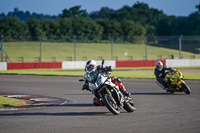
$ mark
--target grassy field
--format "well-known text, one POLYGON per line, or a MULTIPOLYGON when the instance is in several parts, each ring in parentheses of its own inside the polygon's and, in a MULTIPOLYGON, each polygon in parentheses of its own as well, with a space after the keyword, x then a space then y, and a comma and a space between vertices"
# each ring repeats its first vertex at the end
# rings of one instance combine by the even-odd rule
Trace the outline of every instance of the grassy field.
POLYGON ((24 105, 25 103, 25 101, 12 98, 9 98, 0 96, 0 107, 4 107, 17 106, 24 105))
MULTIPOLYGON (((74 69, 70 70, 64 69, 31 69, 29 70, 14 70, 0 71, 0 74, 20 75, 39 75, 56 76, 78 76, 83 77, 84 73, 84 70, 82 69, 74 69)), ((117 68, 113 71, 111 76, 116 76, 122 78, 132 78, 155 79, 154 72, 154 68, 152 67, 145 67, 143 68, 117 68)), ((183 79, 194 80, 200 80, 200 71, 199 73, 193 72, 183 72, 183 75, 186 77, 183 79)), ((179 68, 175 68, 178 69, 195 69, 200 70, 200 67, 183 67, 179 68)))
MULTIPOLYGON (((6 52, 10 58, 12 62, 22 62, 22 60, 18 58, 20 57, 24 57, 24 61, 27 62, 36 62, 39 60, 35 58, 40 56, 40 42, 4 42, 4 48, 6 52)), ((63 61, 72 59, 73 61, 74 59, 74 43, 69 43, 49 42, 42 42, 41 49, 42 57, 42 61, 45 62, 50 62, 55 61, 52 57, 56 57, 56 61, 63 61)), ((111 60, 111 44, 109 43, 76 43, 76 60, 82 60, 93 59, 97 60, 102 58, 100 57, 102 57, 107 60, 111 60)), ((122 44, 115 44, 114 42, 113 47, 113 56, 115 60, 117 56, 119 60, 130 60, 132 56, 133 61, 134 60, 138 60, 145 59, 145 45, 143 44, 132 44, 128 43, 122 44), (125 52, 128 52, 128 56, 125 55, 125 52)), ((171 58, 171 55, 175 55, 176 58, 178 58, 179 52, 178 50, 169 49, 165 48, 151 46, 147 46, 147 49, 148 59, 158 59, 162 56, 163 59, 171 58)), ((200 58, 200 55, 182 51, 184 58, 190 58, 195 54, 196 58, 200 58)))

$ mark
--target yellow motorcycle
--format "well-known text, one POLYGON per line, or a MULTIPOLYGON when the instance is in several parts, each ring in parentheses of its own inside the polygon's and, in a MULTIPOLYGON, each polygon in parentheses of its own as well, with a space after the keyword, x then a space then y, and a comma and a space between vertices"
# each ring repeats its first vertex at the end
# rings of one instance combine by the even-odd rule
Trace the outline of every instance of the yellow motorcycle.
POLYGON ((171 93, 176 92, 183 92, 187 94, 190 94, 191 93, 191 89, 188 86, 183 80, 184 77, 182 73, 178 70, 175 69, 172 71, 167 72, 164 78, 165 82, 166 82, 168 87, 168 91, 171 93))

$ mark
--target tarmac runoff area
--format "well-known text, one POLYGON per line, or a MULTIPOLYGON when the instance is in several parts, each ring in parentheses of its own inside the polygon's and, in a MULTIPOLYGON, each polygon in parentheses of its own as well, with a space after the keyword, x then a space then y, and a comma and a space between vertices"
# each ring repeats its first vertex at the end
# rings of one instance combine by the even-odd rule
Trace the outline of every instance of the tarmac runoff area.
POLYGON ((27 103, 26 104, 21 106, 16 106, 4 107, 0 108, 0 111, 18 110, 23 109, 34 108, 36 107, 49 106, 63 105, 66 104, 74 102, 73 103, 76 101, 59 98, 51 97, 42 96, 26 95, 9 94, 6 94, 0 93, 0 96, 11 98, 13 98, 23 100, 27 103))
POLYGON ((185 80, 192 92, 189 96, 183 93, 178 93, 171 94, 167 93, 155 84, 155 79, 121 79, 124 85, 134 98, 134 103, 136 110, 132 113, 128 113, 122 108, 120 115, 113 115, 106 107, 98 106, 93 106, 92 101, 93 96, 90 92, 81 90, 83 83, 78 81, 83 77, 50 76, 14 75, 0 75, 0 93, 4 93, 1 95, 30 95, 34 97, 45 98, 65 99, 56 105, 29 105, 34 107, 10 111, 0 111, 0 128, 2 133, 28 133, 38 133, 36 132, 49 133, 56 132, 63 133, 79 133, 81 132, 92 133, 113 132, 140 133, 200 133, 200 88, 199 90, 200 80, 190 81, 192 80, 185 80), (69 103, 72 98, 77 103, 69 103), (66 100, 66 104, 62 105, 66 100))

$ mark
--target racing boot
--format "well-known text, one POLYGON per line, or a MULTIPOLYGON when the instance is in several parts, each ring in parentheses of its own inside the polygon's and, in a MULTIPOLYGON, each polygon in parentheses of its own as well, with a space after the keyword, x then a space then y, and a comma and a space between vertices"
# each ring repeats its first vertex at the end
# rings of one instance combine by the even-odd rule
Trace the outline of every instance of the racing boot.
POLYGON ((174 93, 174 91, 166 87, 164 90, 168 93, 174 93))
POLYGON ((130 96, 130 93, 126 91, 126 90, 120 79, 116 77, 112 77, 111 80, 114 84, 116 84, 125 96, 130 96))
POLYGON ((104 106, 103 102, 100 100, 99 101, 97 97, 94 97, 93 100, 93 104, 97 106, 104 106))
POLYGON ((169 92, 169 89, 166 87, 163 89, 167 92, 169 92))
POLYGON ((130 93, 125 89, 124 85, 121 84, 121 86, 119 86, 119 88, 125 96, 129 97, 130 95, 130 93))

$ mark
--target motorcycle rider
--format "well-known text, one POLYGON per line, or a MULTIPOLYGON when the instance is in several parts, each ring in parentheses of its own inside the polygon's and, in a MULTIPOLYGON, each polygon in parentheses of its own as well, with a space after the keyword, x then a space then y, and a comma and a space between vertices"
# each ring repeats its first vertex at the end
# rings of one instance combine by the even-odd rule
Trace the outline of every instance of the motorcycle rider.
MULTIPOLYGON (((85 84, 83 85, 82 90, 85 90, 92 91, 93 85, 96 81, 99 73, 100 71, 100 66, 97 66, 97 65, 96 61, 92 60, 88 60, 86 63, 85 68, 85 72, 84 76, 85 80, 85 84)), ((126 90, 120 79, 116 77, 112 77, 111 80, 114 84, 116 84, 125 96, 130 96, 130 93, 126 91, 126 90)), ((98 98, 94 96, 93 101, 94 104, 100 106, 104 105, 103 104, 100 99, 99 101, 98 98)), ((111 71, 112 71, 112 70, 111 66, 107 66, 103 69, 107 69, 111 71)))
POLYGON ((168 70, 173 71, 173 68, 169 67, 163 66, 163 63, 161 61, 157 61, 156 63, 156 67, 154 71, 155 77, 156 75, 156 81, 157 79, 156 83, 162 88, 168 92, 168 88, 167 84, 168 80, 167 82, 165 78, 164 80, 165 74, 166 76, 165 70, 168 70))

